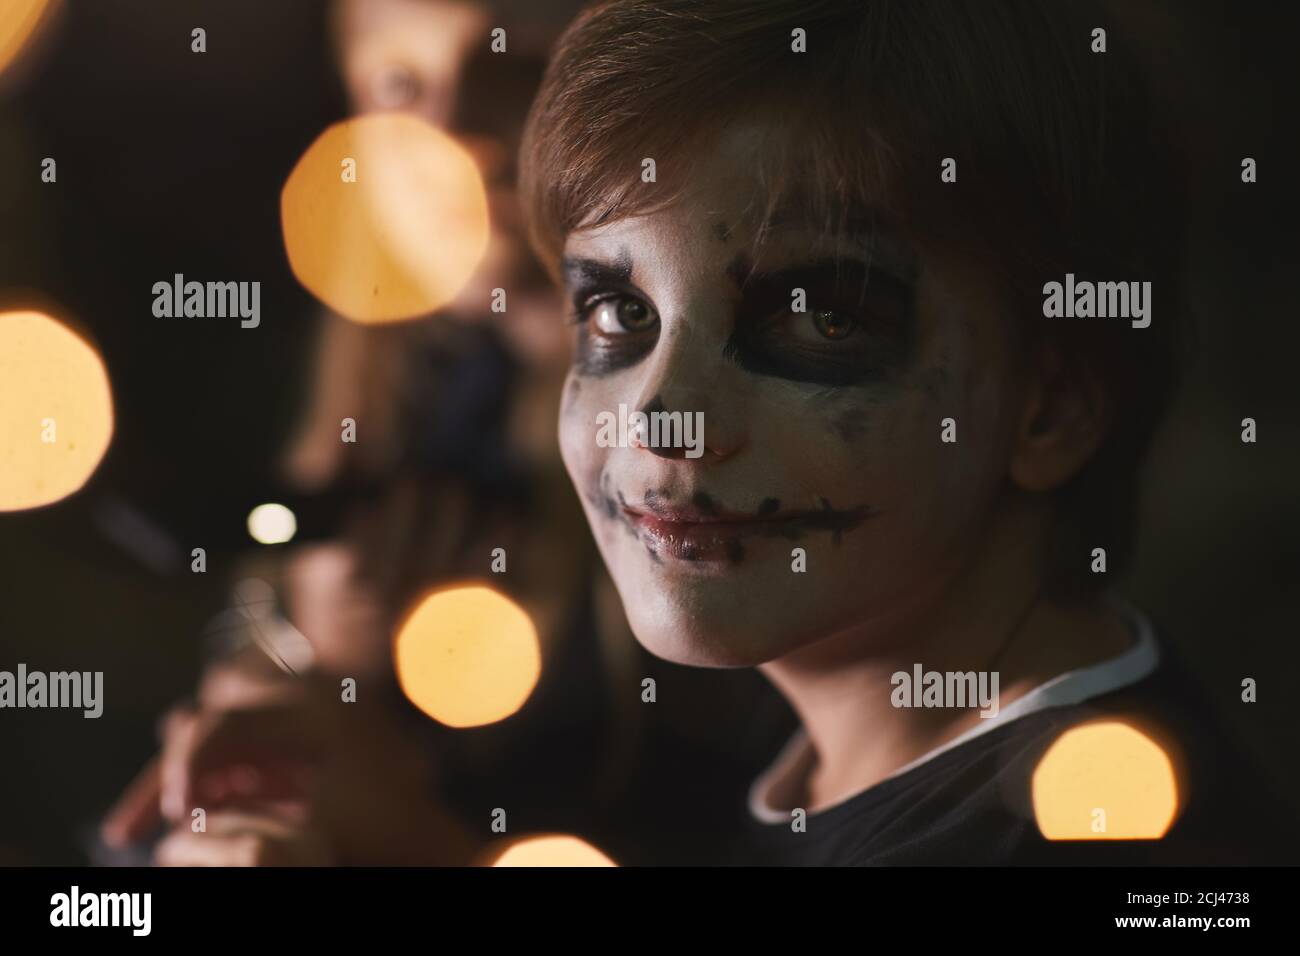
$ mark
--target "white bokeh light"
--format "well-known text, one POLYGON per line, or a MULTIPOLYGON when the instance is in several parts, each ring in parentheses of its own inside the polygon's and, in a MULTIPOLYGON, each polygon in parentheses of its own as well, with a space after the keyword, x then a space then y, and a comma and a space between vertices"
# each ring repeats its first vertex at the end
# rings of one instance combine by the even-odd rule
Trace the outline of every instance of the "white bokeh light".
POLYGON ((280 504, 269 503, 260 505, 253 509, 248 516, 248 529, 252 538, 262 544, 270 545, 286 543, 294 537, 297 529, 296 518, 290 509, 280 504))

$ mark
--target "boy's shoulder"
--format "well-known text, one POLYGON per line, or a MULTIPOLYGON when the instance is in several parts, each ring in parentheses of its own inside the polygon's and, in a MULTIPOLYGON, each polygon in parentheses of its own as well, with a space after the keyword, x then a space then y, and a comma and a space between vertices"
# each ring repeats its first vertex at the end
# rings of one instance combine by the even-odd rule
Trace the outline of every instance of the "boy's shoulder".
POLYGON ((1294 816, 1225 725, 1211 699, 1181 661, 1165 645, 1155 670, 1135 683, 1076 704, 1034 711, 972 738, 837 805, 807 817, 801 833, 789 824, 749 822, 741 858, 753 862, 823 865, 1051 865, 1139 865, 1300 863, 1300 842, 1294 834, 1294 816), (1125 836, 1162 833, 1159 839, 1125 836))

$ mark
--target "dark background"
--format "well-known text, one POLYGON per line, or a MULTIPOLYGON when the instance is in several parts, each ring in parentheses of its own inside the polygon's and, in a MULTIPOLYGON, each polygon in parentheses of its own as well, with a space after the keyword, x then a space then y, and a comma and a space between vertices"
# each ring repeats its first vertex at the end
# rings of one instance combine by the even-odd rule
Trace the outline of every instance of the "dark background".
POLYGON ((0 296, 25 303, 34 292, 89 329, 108 366, 114 390, 117 429, 109 453, 90 485, 71 500, 33 512, 0 518, 0 668, 104 670, 106 710, 96 721, 74 711, 4 710, 0 725, 0 844, 26 863, 79 860, 79 826, 95 820, 156 745, 153 722, 172 702, 193 690, 200 661, 199 631, 222 603, 231 553, 212 543, 239 540, 246 512, 271 481, 271 460, 288 433, 315 338, 317 306, 291 275, 281 240, 278 193, 301 153, 324 127, 347 113, 321 0, 176 3, 114 0, 68 4, 35 62, 0 107, 0 296), (152 284, 179 272, 201 281, 226 276, 261 283, 261 327, 241 330, 238 320, 161 321, 152 315, 152 284), (157 573, 99 531, 107 510, 123 502, 172 536, 185 559, 168 574, 157 573), (48 155, 59 163, 56 186, 28 174, 48 155), (207 545, 208 574, 189 573, 189 548, 207 545), (198 25, 207 29, 207 53, 192 54, 190 31, 198 25))
MULTIPOLYGON (((37 57, 0 89, 0 306, 41 302, 86 327, 105 358, 114 386, 118 427, 106 461, 84 492, 53 508, 0 517, 0 669, 103 670, 108 707, 97 721, 73 711, 0 711, 0 863, 63 863, 83 860, 83 834, 155 747, 154 720, 193 688, 200 661, 199 631, 219 605, 245 513, 271 486, 271 465, 296 411, 316 330, 317 306, 293 279, 280 240, 278 192, 298 156, 324 126, 346 113, 320 0, 73 0, 37 57), (176 274, 262 282, 262 327, 243 331, 236 320, 158 320, 151 313, 153 283, 176 274), (186 557, 194 542, 210 543, 208 575, 189 574, 187 557, 168 572, 118 545, 101 528, 125 508, 159 528, 186 557), (40 161, 49 155, 58 161, 58 184, 40 183, 40 161), (190 29, 207 29, 207 53, 190 53, 190 29)), ((1189 285, 1201 341, 1179 401, 1149 462, 1137 563, 1125 591, 1189 659, 1233 728, 1293 797, 1300 788, 1295 758, 1300 504, 1300 442, 1296 276, 1297 202, 1293 171, 1296 106, 1295 17, 1284 23, 1273 3, 1124 3, 1123 11, 1167 112, 1182 128, 1190 200, 1189 285), (1259 680, 1259 704, 1240 703, 1240 681, 1259 680), (1240 183, 1243 156, 1258 160, 1259 183, 1240 183), (1240 421, 1258 420, 1258 444, 1240 442, 1240 421)), ((710 674, 699 678, 751 688, 742 675, 710 674)))

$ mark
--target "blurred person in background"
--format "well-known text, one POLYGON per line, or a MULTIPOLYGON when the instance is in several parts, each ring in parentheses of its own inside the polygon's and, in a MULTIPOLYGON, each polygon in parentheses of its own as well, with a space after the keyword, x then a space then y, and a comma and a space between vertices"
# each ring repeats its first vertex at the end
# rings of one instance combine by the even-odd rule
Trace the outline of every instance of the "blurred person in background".
MULTIPOLYGON (((544 682, 536 704, 512 720, 585 725, 567 773, 593 759, 593 714, 550 684, 595 675, 599 661, 580 672, 558 664, 565 646, 594 638, 591 592, 594 557, 556 454, 553 414, 567 361, 560 304, 521 238, 513 170, 522 120, 544 66, 545 47, 577 5, 482 4, 449 0, 341 0, 333 10, 340 65, 356 112, 409 111, 451 132, 475 156, 488 190, 492 229, 485 261, 454 303, 435 317, 388 327, 365 327, 326 312, 303 423, 283 462, 288 484, 310 494, 364 488, 343 511, 335 538, 294 549, 285 560, 251 559, 240 576, 273 581, 291 645, 282 651, 310 663, 289 675, 254 641, 209 666, 192 704, 175 709, 162 724, 163 751, 128 789, 101 828, 106 845, 120 849, 152 839, 162 823, 172 831, 157 847, 156 860, 165 864, 332 863, 464 863, 482 847, 444 802, 449 766, 461 759, 481 778, 509 758, 513 730, 485 729, 463 743, 407 709, 393 683, 391 639, 396 623, 421 593, 442 582, 486 577, 493 547, 507 550, 510 573, 492 581, 526 609, 542 642, 544 682), (489 30, 499 22, 509 29, 510 55, 489 58, 489 30), (493 286, 510 287, 511 311, 494 315, 485 307, 493 286), (358 702, 339 712, 339 677, 359 680, 358 702), (365 440, 343 444, 338 424, 345 416, 359 421, 365 440), (189 804, 208 809, 206 833, 191 832, 189 804), (566 696, 579 712, 565 718, 566 696)), ((619 631, 619 613, 610 602, 602 628, 619 631)), ((235 631, 276 627, 279 614, 235 631)), ((551 747, 554 772, 567 772, 551 747)))

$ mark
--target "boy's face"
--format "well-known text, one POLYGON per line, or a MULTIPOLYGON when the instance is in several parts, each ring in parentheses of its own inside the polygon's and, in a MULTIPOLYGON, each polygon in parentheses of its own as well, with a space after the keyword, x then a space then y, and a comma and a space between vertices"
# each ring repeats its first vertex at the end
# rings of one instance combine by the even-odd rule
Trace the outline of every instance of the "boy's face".
POLYGON ((775 659, 824 638, 925 607, 974 553, 1001 488, 1020 411, 1008 345, 1011 328, 992 289, 973 269, 920 250, 879 228, 852 222, 842 234, 826 238, 794 208, 778 213, 762 244, 755 244, 756 212, 764 204, 751 172, 766 129, 755 124, 731 129, 706 151, 684 200, 663 211, 576 231, 565 245, 567 292, 578 315, 576 356, 561 406, 561 451, 637 637, 653 653, 676 662, 709 666, 754 665, 775 659), (604 447, 618 431, 601 427, 620 407, 702 415, 703 454, 688 448, 604 447), (941 441, 948 418, 955 421, 955 442, 941 441), (805 311, 795 311, 797 290, 803 289, 805 311))

